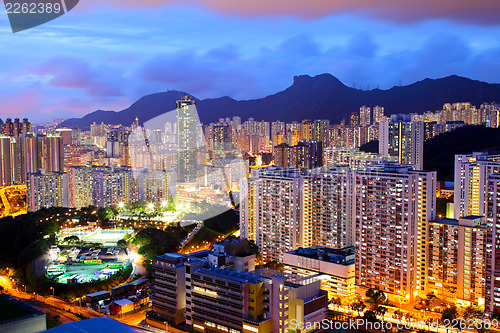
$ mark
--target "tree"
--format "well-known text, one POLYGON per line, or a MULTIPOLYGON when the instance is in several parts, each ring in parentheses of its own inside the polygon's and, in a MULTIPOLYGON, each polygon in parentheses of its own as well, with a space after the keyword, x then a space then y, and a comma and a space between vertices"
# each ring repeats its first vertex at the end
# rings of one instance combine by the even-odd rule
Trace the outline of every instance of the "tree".
POLYGON ((387 308, 382 306, 379 306, 375 307, 372 311, 377 315, 381 316, 383 318, 386 312, 387 312, 387 308))
POLYGON ((398 309, 399 310, 394 311, 393 315, 393 319, 396 319, 401 322, 403 318, 404 314, 402 311, 398 309))
POLYGON ((366 293, 366 297, 368 298, 368 302, 372 303, 372 308, 376 308, 378 305, 383 304, 386 302, 387 298, 384 292, 378 289, 372 289, 370 288, 366 293))
POLYGON ((80 240, 78 236, 72 235, 74 236, 68 236, 63 239, 63 242, 68 243, 78 243, 80 240))
POLYGON ((333 297, 329 302, 329 304, 333 305, 336 308, 341 305, 341 301, 340 297, 333 297))
POLYGON ((468 306, 464 311, 463 315, 463 319, 467 321, 467 320, 472 318, 481 312, 480 310, 472 306, 468 306))
POLYGON ((377 322, 378 320, 375 312, 371 310, 368 310, 364 313, 363 318, 363 319, 369 322, 377 322))
POLYGON ((284 269, 284 264, 274 260, 267 263, 263 266, 264 268, 276 270, 281 271, 285 270, 284 269))
POLYGON ((451 306, 450 306, 443 311, 441 317, 441 321, 449 326, 450 326, 453 320, 457 318, 458 318, 459 315, 457 309, 455 305, 451 306))
POLYGON ((366 307, 366 306, 362 300, 358 299, 358 300, 354 302, 351 304, 351 308, 352 310, 357 312, 358 314, 359 315, 366 307))

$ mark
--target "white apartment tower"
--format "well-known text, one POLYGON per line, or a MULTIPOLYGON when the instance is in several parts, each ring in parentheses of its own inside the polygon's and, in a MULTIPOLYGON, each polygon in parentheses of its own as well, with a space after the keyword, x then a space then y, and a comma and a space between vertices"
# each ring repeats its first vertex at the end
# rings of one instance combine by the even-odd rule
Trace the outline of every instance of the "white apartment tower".
POLYGON ((369 126, 371 123, 371 108, 366 106, 362 106, 360 109, 360 125, 363 127, 369 126))
POLYGON ((384 115, 384 107, 379 106, 375 106, 374 108, 373 106, 373 123, 375 124, 379 123, 384 115))
POLYGON ((383 156, 393 156, 398 157, 399 163, 406 164, 413 164, 417 170, 423 170, 423 154, 424 132, 424 123, 411 121, 410 115, 392 115, 389 121, 386 117, 379 122, 379 154, 383 156))
POLYGON ((471 215, 475 215, 486 216, 487 189, 488 175, 500 172, 500 155, 489 155, 485 153, 475 153, 468 155, 455 155, 454 184, 455 188, 454 193, 454 218, 458 218, 471 215))

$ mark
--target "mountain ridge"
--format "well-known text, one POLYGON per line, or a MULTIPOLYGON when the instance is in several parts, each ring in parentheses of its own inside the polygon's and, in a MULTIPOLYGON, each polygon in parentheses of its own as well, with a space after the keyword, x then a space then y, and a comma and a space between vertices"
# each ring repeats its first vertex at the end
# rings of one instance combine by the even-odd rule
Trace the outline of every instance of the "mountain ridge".
MULTIPOLYGON (((384 106, 386 115, 398 113, 419 113, 441 109, 444 103, 469 102, 475 105, 500 101, 500 84, 492 84, 455 75, 434 79, 427 78, 405 86, 397 86, 384 90, 380 89, 362 90, 347 86, 331 74, 326 73, 315 76, 303 75, 294 76, 292 85, 285 89, 274 94, 261 98, 246 100, 236 100, 228 96, 200 100, 195 98, 200 119, 204 123, 216 122, 220 118, 240 116, 243 121, 251 117, 257 120, 274 121, 278 120, 288 122, 306 119, 328 119, 333 123, 339 123, 343 119, 348 119, 351 112, 359 112, 359 108, 364 105, 372 107, 376 105, 384 106)), ((88 114, 81 118, 72 118, 61 123, 59 127, 79 127, 87 130, 92 122, 129 125, 138 117, 141 123, 167 112, 175 109, 175 101, 188 92, 174 90, 143 96, 122 111, 110 111, 98 110, 88 114)))

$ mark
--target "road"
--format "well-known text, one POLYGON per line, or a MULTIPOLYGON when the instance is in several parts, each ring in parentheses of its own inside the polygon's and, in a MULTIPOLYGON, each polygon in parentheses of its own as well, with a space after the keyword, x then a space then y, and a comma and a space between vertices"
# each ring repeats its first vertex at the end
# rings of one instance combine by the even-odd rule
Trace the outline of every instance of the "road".
POLYGON ((122 316, 114 318, 115 319, 119 321, 128 325, 134 326, 138 326, 140 323, 146 319, 146 312, 150 311, 152 307, 144 307, 144 308, 135 313, 122 315, 122 316))
POLYGON ((4 214, 2 215, 7 216, 11 216, 16 217, 14 216, 25 214, 27 213, 27 209, 25 208, 18 211, 12 214, 11 213, 11 207, 10 202, 9 202, 5 193, 8 190, 19 190, 20 192, 24 191, 25 194, 26 192, 26 186, 24 185, 18 185, 14 186, 7 186, 0 188, 0 198, 5 208, 4 214))

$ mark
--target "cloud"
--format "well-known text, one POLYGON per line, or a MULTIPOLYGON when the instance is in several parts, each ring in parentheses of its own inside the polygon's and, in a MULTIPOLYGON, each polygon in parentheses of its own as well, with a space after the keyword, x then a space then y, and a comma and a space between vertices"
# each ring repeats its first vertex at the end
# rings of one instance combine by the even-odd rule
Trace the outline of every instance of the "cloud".
MULTIPOLYGON (((124 8, 145 7, 151 8, 182 4, 195 5, 217 12, 229 15, 235 15, 249 18, 267 16, 291 16, 306 19, 328 16, 334 14, 357 13, 398 22, 412 22, 437 18, 444 18, 462 21, 482 25, 500 25, 500 1, 492 0, 399 0, 313 0, 306 1, 300 0, 275 0, 271 1, 265 0, 242 1, 226 0, 193 0, 189 1, 171 0, 106 0, 106 2, 118 7, 124 8)), ((102 4, 103 0, 92 0, 87 3, 102 4)))
POLYGON ((41 87, 37 85, 15 93, 0 97, 0 114, 9 116, 13 115, 19 117, 22 115, 38 110, 41 104, 41 96, 40 98, 41 87))
POLYGON ((354 56, 358 56, 364 58, 373 58, 375 55, 377 50, 377 46, 372 39, 371 35, 365 32, 366 33, 360 33, 352 37, 348 45, 348 51, 354 56))
POLYGON ((95 97, 115 97, 123 95, 122 89, 119 84, 120 80, 115 77, 121 75, 117 70, 104 65, 91 65, 79 59, 71 57, 63 57, 59 56, 50 59, 40 64, 30 67, 31 74, 35 74, 47 79, 48 77, 48 85, 55 87, 62 88, 76 89, 84 91, 87 95, 95 97))

